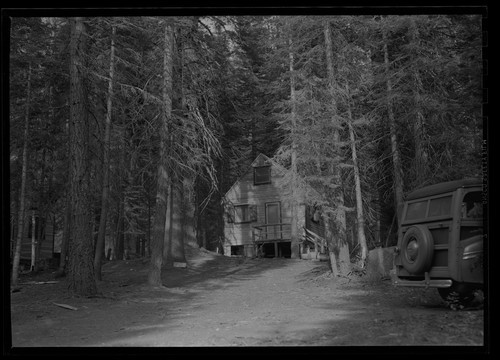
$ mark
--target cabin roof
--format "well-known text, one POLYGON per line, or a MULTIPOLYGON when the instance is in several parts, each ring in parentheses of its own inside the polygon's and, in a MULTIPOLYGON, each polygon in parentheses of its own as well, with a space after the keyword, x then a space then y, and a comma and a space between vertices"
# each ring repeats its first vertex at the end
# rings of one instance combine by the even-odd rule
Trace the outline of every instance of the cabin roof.
POLYGON ((277 163, 273 160, 268 157, 262 153, 259 153, 259 154, 254 160, 251 165, 251 167, 256 168, 254 167, 269 166, 275 166, 283 168, 282 167, 282 166, 277 163))
MULTIPOLYGON (((240 181, 242 177, 244 177, 249 171, 253 171, 254 168, 264 166, 271 166, 279 171, 279 172, 286 173, 287 169, 283 166, 277 162, 262 153, 259 153, 252 163, 249 169, 242 174, 232 185, 224 195, 223 199, 227 198, 227 196, 240 181)), ((311 191, 316 194, 318 194, 316 190, 309 186, 308 187, 309 191, 311 191)))

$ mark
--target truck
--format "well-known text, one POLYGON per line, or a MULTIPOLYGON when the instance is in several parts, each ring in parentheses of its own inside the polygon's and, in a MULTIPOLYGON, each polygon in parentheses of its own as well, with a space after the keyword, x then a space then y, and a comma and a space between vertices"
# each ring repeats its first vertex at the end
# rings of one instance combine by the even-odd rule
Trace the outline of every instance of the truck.
POLYGON ((476 300, 478 293, 483 295, 484 277, 484 244, 485 236, 483 232, 486 216, 487 203, 482 180, 477 178, 469 178, 459 180, 444 182, 424 187, 413 191, 406 198, 402 208, 398 233, 398 242, 395 251, 394 261, 396 276, 394 283, 397 286, 405 286, 429 288, 436 288, 443 299, 452 307, 466 307, 476 300))

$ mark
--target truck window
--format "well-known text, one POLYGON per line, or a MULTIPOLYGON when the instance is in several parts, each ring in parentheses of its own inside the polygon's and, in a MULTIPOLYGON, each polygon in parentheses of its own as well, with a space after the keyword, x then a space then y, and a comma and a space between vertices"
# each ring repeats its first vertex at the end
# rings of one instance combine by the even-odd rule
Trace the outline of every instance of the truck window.
POLYGON ((427 200, 423 201, 415 202, 408 204, 406 215, 406 219, 404 220, 414 220, 422 218, 424 218, 426 214, 427 202, 427 200))
POLYGON ((475 219, 482 218, 483 216, 482 192, 478 191, 474 191, 466 194, 463 199, 462 206, 462 218, 471 218, 475 219))
POLYGON ((451 207, 452 197, 451 195, 449 196, 432 199, 430 201, 429 211, 428 216, 430 217, 448 215, 451 213, 451 207))

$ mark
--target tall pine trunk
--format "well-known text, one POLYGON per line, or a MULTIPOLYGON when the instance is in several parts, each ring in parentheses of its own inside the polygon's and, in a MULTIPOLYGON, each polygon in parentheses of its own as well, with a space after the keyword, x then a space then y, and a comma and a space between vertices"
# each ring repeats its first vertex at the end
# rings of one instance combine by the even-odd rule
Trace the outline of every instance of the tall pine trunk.
MULTIPOLYGON (((16 236, 16 225, 15 225, 17 221, 16 214, 18 211, 17 207, 18 205, 16 201, 15 201, 11 204, 10 225, 10 236, 9 241, 10 239, 10 244, 9 251, 10 259, 13 259, 14 256, 16 236)), ((19 195, 14 188, 14 198, 18 197, 19 195)))
POLYGON ((390 79, 390 68, 388 48, 388 41, 386 31, 383 29, 383 38, 384 42, 383 46, 384 56, 384 61, 386 74, 387 104, 387 108, 389 124, 390 137, 393 166, 393 175, 394 191, 396 207, 396 215, 399 223, 401 219, 400 218, 403 205, 403 175, 399 148, 396 131, 396 123, 391 100, 390 101, 392 90, 392 83, 390 79))
POLYGON ((39 224, 36 235, 35 260, 33 270, 34 272, 38 272, 40 270, 41 258, 41 253, 43 242, 45 236, 44 232, 46 220, 48 219, 47 214, 49 209, 47 209, 47 202, 45 201, 46 187, 45 189, 46 168, 47 158, 46 160, 47 153, 46 149, 42 149, 41 173, 39 187, 38 200, 38 204, 37 209, 39 213, 39 217, 38 220, 39 224))
MULTIPOLYGON (((185 192, 185 185, 189 183, 191 175, 189 171, 181 171, 181 169, 177 169, 176 174, 171 173, 170 198, 165 228, 166 234, 164 254, 164 261, 173 262, 174 266, 178 265, 182 266, 186 264, 184 248, 186 216, 185 208, 190 205, 185 192)), ((197 99, 191 86, 192 80, 189 75, 189 66, 197 61, 192 45, 189 41, 191 38, 189 34, 195 33, 198 21, 198 17, 191 18, 191 26, 188 34, 179 38, 184 39, 178 43, 179 52, 181 57, 180 62, 180 83, 179 88, 181 96, 181 106, 184 116, 188 119, 197 115, 198 107, 197 99)), ((170 142, 183 143, 184 148, 190 146, 183 134, 174 139, 170 134, 170 142)), ((185 123, 179 123, 179 127, 183 127, 186 133, 190 122, 185 123)))
POLYGON ((184 248, 184 238, 182 224, 182 208, 184 200, 183 191, 183 183, 173 176, 172 177, 169 194, 169 201, 165 226, 165 233, 164 262, 173 263, 186 263, 184 248))
POLYGON ((166 264, 172 265, 173 261, 172 256, 172 249, 173 245, 172 242, 173 230, 172 222, 173 220, 172 211, 174 207, 174 194, 171 173, 169 175, 170 184, 168 186, 167 195, 166 216, 165 214, 164 234, 163 257, 162 267, 168 265, 166 264))
POLYGON ((27 81, 27 93, 25 111, 24 133, 23 138, 22 168, 21 173, 21 183, 19 201, 19 207, 17 231, 17 235, 12 268, 12 286, 17 286, 22 242, 24 234, 25 200, 26 202, 26 186, 28 162, 28 148, 29 126, 29 122, 31 102, 31 63, 29 63, 26 77, 27 81))
POLYGON ((86 30, 83 18, 78 17, 70 19, 71 34, 70 39, 70 120, 72 124, 70 135, 70 155, 72 159, 71 176, 71 197, 73 204, 72 225, 73 231, 73 237, 69 252, 69 267, 68 276, 69 288, 77 294, 86 296, 97 294, 97 288, 94 275, 93 260, 93 240, 90 222, 90 177, 89 140, 90 134, 87 103, 87 96, 84 84, 85 78, 84 71, 85 67, 84 62, 86 30))
MULTIPOLYGON (((337 266, 340 274, 344 274, 348 272, 350 268, 350 262, 346 228, 347 228, 341 175, 339 165, 334 159, 330 165, 330 174, 333 179, 332 190, 333 206, 335 207, 334 214, 334 221, 335 233, 330 233, 329 244, 330 260, 332 256, 336 257, 335 261, 331 261, 332 271, 335 273, 334 267, 337 266)), ((335 94, 335 89, 336 83, 335 79, 332 36, 329 21, 325 21, 324 26, 324 31, 328 81, 330 93, 330 100, 332 103, 333 122, 336 123, 337 108, 335 94)), ((333 137, 335 146, 332 150, 335 155, 339 154, 340 148, 340 139, 339 126, 335 126, 333 137)))
POLYGON ((363 268, 367 256, 368 250, 365 233, 365 223, 363 210, 361 185, 357 153, 356 145, 355 141, 356 141, 354 130, 352 122, 352 115, 351 111, 350 104, 347 105, 348 113, 347 122, 349 131, 351 148, 351 154, 353 163, 354 173, 355 187, 356 199, 357 221, 357 231, 358 243, 360 247, 361 251, 361 257, 360 261, 363 268))
MULTIPOLYGON (((61 242, 61 249, 58 269, 56 273, 56 277, 62 277, 66 275, 66 271, 68 252, 71 236, 71 216, 72 212, 71 189, 71 182, 68 176, 65 191, 65 206, 63 224, 63 230, 61 242)), ((67 153, 70 154, 70 145, 71 122, 68 118, 65 128, 67 139, 67 153)), ((68 169, 71 169, 71 156, 68 156, 68 161, 67 165, 68 169)))
POLYGON ((125 193, 123 184, 119 184, 119 197, 117 205, 117 214, 115 226, 114 239, 113 243, 114 255, 114 260, 123 260, 124 256, 124 229, 125 207, 125 193))
POLYGON ((30 271, 33 272, 35 271, 36 257, 36 219, 35 210, 32 210, 31 219, 32 224, 31 222, 32 227, 31 232, 31 258, 30 271))
POLYGON ((164 24, 163 72, 163 80, 162 93, 163 103, 161 121, 159 128, 160 136, 160 156, 157 173, 157 189, 155 211, 152 233, 151 246, 151 259, 148 277, 148 283, 153 286, 161 286, 161 273, 165 233, 165 226, 169 183, 167 142, 169 138, 168 127, 170 120, 172 108, 172 96, 173 46, 174 41, 172 19, 168 18, 164 24))
POLYGON ((190 178, 184 178, 183 183, 184 201, 182 205, 182 230, 183 242, 184 244, 195 245, 196 241, 195 211, 194 194, 194 180, 190 178))
POLYGON ((186 200, 184 192, 184 185, 182 181, 178 180, 176 185, 176 192, 171 195, 173 199, 175 204, 172 210, 172 224, 174 225, 172 229, 173 234, 171 239, 172 243, 172 260, 176 263, 185 264, 186 262, 184 247, 183 218, 183 204, 186 200))
POLYGON ((298 173, 297 164, 297 146, 296 133, 297 123, 296 92, 296 82, 294 70, 294 55, 292 46, 293 44, 291 32, 290 30, 289 45, 289 60, 290 82, 291 119, 291 136, 292 140, 291 151, 291 258, 299 258, 298 218, 298 210, 299 202, 297 190, 298 173))
POLYGON ((105 131, 103 149, 103 156, 104 160, 103 169, 103 185, 101 199, 101 211, 98 235, 94 259, 94 268, 96 280, 102 280, 101 268, 103 255, 105 250, 105 241, 107 216, 109 205, 109 182, 110 160, 109 150, 110 144, 111 125, 112 115, 113 88, 115 56, 115 46, 114 39, 116 32, 116 27, 112 25, 112 30, 110 50, 109 81, 108 85, 107 104, 105 124, 105 131))
MULTIPOLYGON (((428 175, 428 155, 425 143, 425 119, 422 108, 423 106, 422 101, 423 84, 418 68, 413 68, 412 71, 413 84, 412 88, 415 107, 415 117, 413 123, 413 136, 415 147, 415 153, 414 158, 415 166, 414 170, 415 176, 415 180, 414 187, 418 187, 424 184, 428 175)), ((421 46, 419 43, 419 34, 417 25, 415 19, 410 19, 410 32, 411 40, 415 47, 421 46)))
POLYGON ((55 277, 61 277, 66 275, 66 270, 68 251, 70 242, 71 232, 71 222, 72 206, 70 190, 70 183, 68 182, 66 193, 65 207, 63 225, 63 231, 61 243, 61 249, 58 270, 55 277))

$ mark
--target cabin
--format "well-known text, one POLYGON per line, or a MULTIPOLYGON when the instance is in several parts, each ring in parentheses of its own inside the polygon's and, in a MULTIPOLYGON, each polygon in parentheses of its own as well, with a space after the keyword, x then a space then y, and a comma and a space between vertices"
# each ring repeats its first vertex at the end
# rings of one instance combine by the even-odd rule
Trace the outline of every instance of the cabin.
MULTIPOLYGON (((224 255, 230 256, 261 257, 277 257, 290 258, 292 253, 291 232, 291 222, 292 216, 289 195, 283 185, 287 170, 261 152, 256 158, 246 172, 232 185, 223 198, 223 203, 225 208, 224 223, 224 255)), ((313 259, 318 257, 325 247, 324 238, 324 224, 317 208, 308 205, 303 197, 298 206, 297 226, 299 239, 297 252, 303 259, 313 259)))

